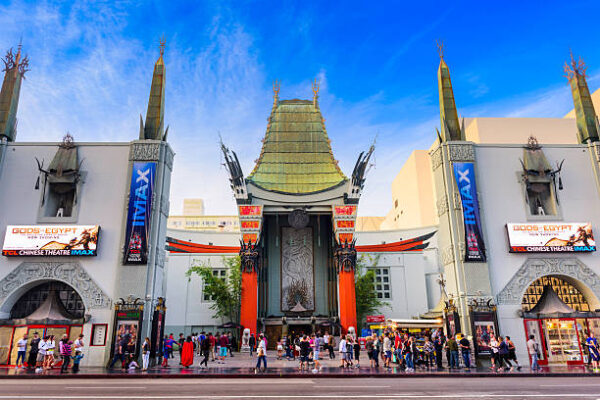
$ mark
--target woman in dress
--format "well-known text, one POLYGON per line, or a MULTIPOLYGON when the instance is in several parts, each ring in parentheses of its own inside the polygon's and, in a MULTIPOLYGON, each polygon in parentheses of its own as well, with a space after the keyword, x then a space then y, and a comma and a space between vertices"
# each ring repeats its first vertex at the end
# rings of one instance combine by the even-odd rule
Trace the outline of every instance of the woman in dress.
POLYGON ((588 347, 593 369, 597 372, 598 370, 600 358, 600 351, 597 340, 593 332, 590 332, 589 337, 585 340, 588 347))
POLYGON ((192 341, 191 336, 188 336, 182 347, 181 360, 181 364, 184 368, 188 368, 189 366, 193 364, 193 356, 194 350, 192 341))

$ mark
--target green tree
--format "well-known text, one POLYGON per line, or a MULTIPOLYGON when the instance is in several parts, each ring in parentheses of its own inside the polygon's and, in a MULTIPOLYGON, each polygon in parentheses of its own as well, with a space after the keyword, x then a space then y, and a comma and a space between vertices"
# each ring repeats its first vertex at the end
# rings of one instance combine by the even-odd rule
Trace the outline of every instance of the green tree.
POLYGON ((213 269, 209 263, 202 263, 192 266, 187 270, 186 275, 190 281, 192 275, 198 275, 204 281, 203 294, 212 299, 212 303, 210 307, 214 312, 213 317, 218 318, 226 319, 230 322, 239 323, 240 317, 241 295, 241 262, 239 256, 231 257, 223 256, 223 263, 226 267, 227 271, 225 279, 218 277, 213 274, 213 269))
POLYGON ((377 297, 377 293, 375 289, 375 271, 366 267, 371 266, 375 266, 378 264, 380 255, 370 256, 360 255, 357 261, 355 269, 355 289, 356 301, 357 325, 357 333, 360 332, 359 328, 364 327, 366 316, 378 313, 381 308, 385 306, 389 306, 389 303, 382 300, 377 297))

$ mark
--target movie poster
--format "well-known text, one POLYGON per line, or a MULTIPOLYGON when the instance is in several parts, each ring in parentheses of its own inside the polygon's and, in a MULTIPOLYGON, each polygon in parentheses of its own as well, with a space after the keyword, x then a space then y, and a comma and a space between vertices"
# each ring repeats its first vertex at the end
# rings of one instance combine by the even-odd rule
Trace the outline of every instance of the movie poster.
POLYGON ((483 241, 482 230, 475 177, 474 165, 470 162, 456 162, 453 164, 455 178, 462 202, 466 249, 464 262, 484 262, 486 259, 484 242, 483 241))
POLYGON ((493 312, 472 312, 475 351, 477 355, 491 355, 490 341, 492 336, 497 336, 495 317, 493 312))
POLYGON ((143 264, 147 263, 148 249, 148 239, 150 234, 153 191, 156 167, 156 163, 152 162, 134 162, 132 172, 129 198, 124 255, 124 264, 143 264))
POLYGON ((528 223, 507 223, 507 227, 510 249, 510 253, 563 252, 591 252, 596 251, 596 246, 591 223, 586 222, 536 223, 528 223))

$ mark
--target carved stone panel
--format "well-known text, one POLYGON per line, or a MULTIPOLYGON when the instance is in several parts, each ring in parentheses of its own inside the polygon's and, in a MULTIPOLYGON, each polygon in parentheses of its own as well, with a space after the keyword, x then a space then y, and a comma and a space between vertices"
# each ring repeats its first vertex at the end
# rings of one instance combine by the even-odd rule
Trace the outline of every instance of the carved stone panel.
POLYGON ((441 146, 438 146, 436 149, 429 153, 431 158, 432 171, 433 170, 434 171, 442 165, 442 161, 441 146))
POLYGON ((154 141, 151 142, 139 141, 131 143, 129 161, 155 161, 159 159, 160 153, 160 142, 154 141))
POLYGON ((86 310, 93 309, 103 309, 110 308, 112 301, 94 281, 89 275, 78 263, 68 262, 63 263, 45 262, 24 262, 17 267, 0 281, 0 303, 3 310, 9 312, 6 308, 11 308, 21 295, 24 288, 28 289, 38 282, 41 283, 53 280, 64 282, 77 291, 84 303, 86 310))
POLYGON ((448 152, 450 161, 474 161, 475 159, 474 149, 472 144, 456 144, 448 144, 448 152))
POLYGON ((521 266, 517 272, 503 289, 497 294, 497 304, 521 304, 522 298, 526 290, 536 279, 549 275, 563 275, 574 279, 591 289, 597 298, 600 299, 600 277, 584 264, 580 261, 576 259, 555 259, 530 258, 521 266))
POLYGON ((281 271, 281 311, 289 311, 295 308, 299 303, 306 310, 314 310, 315 306, 314 289, 313 238, 312 228, 295 229, 290 227, 283 227, 282 232, 281 271))
POLYGON ((453 263, 455 259, 454 256, 454 250, 452 245, 449 245, 444 248, 442 252, 442 263, 443 265, 447 265, 453 263))

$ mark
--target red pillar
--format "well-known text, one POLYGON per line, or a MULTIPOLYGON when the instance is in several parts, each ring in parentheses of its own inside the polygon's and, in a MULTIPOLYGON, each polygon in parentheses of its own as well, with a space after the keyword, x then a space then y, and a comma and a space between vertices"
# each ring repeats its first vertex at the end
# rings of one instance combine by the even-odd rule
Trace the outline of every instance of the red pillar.
POLYGON ((355 293, 355 282, 354 271, 345 271, 341 269, 338 276, 339 284, 338 293, 340 322, 343 332, 347 332, 349 327, 351 326, 357 329, 356 300, 355 293))
POLYGON ((251 333, 256 333, 257 322, 258 290, 257 271, 251 272, 242 272, 241 302, 240 319, 240 324, 245 328, 249 328, 251 333))

